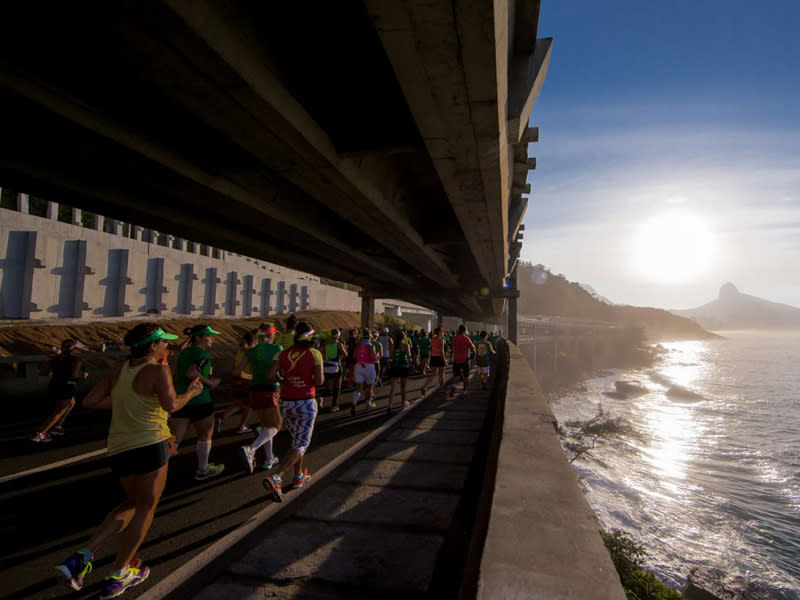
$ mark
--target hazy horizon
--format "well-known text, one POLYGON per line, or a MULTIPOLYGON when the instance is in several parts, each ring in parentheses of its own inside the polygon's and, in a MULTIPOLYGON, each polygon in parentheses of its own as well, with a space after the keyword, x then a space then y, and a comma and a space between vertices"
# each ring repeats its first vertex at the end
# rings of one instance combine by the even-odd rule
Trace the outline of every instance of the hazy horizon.
POLYGON ((526 232, 522 258, 591 287, 614 303, 677 309, 695 308, 717 298, 720 286, 730 281, 743 293, 800 308, 800 208, 796 191, 800 185, 800 116, 792 106, 800 93, 800 80, 794 70, 800 56, 800 45, 792 25, 800 20, 800 5, 783 0, 755 9, 752 4, 737 0, 723 4, 707 2, 642 3, 634 0, 600 3, 583 0, 568 3, 542 2, 539 36, 554 38, 550 68, 530 124, 540 127, 540 141, 530 147, 539 167, 531 176, 532 194, 525 220, 526 232))

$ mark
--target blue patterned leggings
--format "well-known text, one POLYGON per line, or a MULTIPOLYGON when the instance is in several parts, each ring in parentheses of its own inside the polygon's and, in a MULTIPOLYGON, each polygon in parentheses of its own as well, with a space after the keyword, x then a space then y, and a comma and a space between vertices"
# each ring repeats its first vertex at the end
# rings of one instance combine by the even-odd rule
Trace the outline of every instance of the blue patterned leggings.
POLYGON ((315 398, 300 400, 289 400, 282 398, 280 400, 280 410, 283 421, 292 438, 292 447, 302 455, 306 452, 309 447, 318 410, 315 398))

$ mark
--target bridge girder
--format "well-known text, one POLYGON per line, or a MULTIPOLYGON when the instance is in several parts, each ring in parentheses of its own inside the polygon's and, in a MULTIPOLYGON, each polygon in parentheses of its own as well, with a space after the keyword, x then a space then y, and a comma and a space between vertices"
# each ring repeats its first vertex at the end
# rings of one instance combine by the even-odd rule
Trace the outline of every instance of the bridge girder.
POLYGON ((475 298, 474 288, 500 289, 512 266, 512 245, 526 205, 518 192, 534 163, 527 158, 529 115, 547 69, 551 42, 535 39, 540 2, 469 2, 397 0, 348 0, 309 7, 288 3, 223 3, 206 0, 147 0, 112 3, 56 3, 36 1, 0 8, 7 33, 0 40, 0 96, 6 108, 0 119, 0 184, 250 256, 370 288, 444 312, 478 319, 497 312, 504 298, 475 298))

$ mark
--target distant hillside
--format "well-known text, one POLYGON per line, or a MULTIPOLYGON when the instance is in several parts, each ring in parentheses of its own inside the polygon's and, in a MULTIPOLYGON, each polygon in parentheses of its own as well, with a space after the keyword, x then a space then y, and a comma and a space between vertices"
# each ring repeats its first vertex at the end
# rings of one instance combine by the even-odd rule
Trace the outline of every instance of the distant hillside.
POLYGON ((520 295, 518 309, 521 314, 549 315, 605 321, 627 326, 640 327, 644 329, 646 337, 651 340, 706 339, 718 337, 706 330, 690 319, 675 315, 665 310, 653 308, 642 308, 607 304, 597 299, 583 288, 581 284, 568 281, 563 275, 555 275, 540 265, 523 263, 518 266, 518 284, 520 295))
POLYGON ((697 308, 685 310, 671 310, 674 314, 693 319, 705 328, 712 329, 777 329, 800 328, 800 308, 773 302, 747 294, 741 294, 734 284, 729 282, 722 286, 718 298, 697 308))

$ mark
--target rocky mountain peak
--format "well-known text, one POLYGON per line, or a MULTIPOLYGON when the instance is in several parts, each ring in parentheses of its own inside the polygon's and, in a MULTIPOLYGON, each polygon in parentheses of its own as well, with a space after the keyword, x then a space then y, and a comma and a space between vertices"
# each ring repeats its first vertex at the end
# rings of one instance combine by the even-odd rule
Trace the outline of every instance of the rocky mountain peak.
POLYGON ((739 291, 733 283, 727 282, 720 288, 719 295, 720 300, 737 298, 740 294, 739 291))

